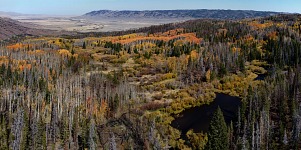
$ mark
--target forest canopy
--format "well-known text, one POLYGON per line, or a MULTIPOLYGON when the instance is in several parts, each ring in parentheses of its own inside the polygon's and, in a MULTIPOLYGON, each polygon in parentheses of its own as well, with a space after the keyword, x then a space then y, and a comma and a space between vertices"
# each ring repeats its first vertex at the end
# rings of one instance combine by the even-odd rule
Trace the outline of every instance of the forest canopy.
POLYGON ((0 149, 170 149, 214 149, 215 145, 222 146, 222 149, 301 149, 301 71, 300 67, 301 53, 301 16, 288 14, 255 19, 225 20, 203 19, 118 32, 82 34, 78 36, 47 37, 23 36, 0 42, 0 149), (185 133, 171 126, 171 122, 177 119, 183 111, 204 105, 210 105, 214 100, 218 92, 241 98, 241 102, 236 121, 229 124, 224 123, 223 110, 217 109, 208 132, 197 132, 190 130, 185 133), (215 129, 222 129, 219 133, 214 132, 215 129), (222 136, 222 141, 215 139, 222 136))

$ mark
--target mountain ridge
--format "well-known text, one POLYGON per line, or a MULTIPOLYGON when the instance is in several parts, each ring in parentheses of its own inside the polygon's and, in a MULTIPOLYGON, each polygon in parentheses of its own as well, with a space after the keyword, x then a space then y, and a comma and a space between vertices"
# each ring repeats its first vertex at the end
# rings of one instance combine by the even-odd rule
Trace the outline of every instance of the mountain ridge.
POLYGON ((83 17, 98 18, 139 18, 150 19, 148 18, 155 19, 166 19, 170 18, 171 19, 180 18, 201 19, 199 18, 221 19, 242 19, 247 18, 262 17, 271 16, 279 14, 283 14, 283 12, 264 11, 246 10, 235 10, 213 9, 195 9, 191 10, 187 9, 180 9, 178 10, 124 10, 98 10, 89 12, 81 16, 83 17))

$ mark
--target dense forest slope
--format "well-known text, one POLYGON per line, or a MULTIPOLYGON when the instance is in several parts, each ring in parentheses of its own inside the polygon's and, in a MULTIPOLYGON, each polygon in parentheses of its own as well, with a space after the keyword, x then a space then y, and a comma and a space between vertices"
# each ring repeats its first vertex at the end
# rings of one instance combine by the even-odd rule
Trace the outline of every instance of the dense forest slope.
POLYGON ((203 19, 151 27, 135 30, 120 32, 82 34, 81 37, 31 37, 19 39, 14 42, 0 42, 0 149, 211 149, 215 147, 222 149, 301 149, 301 72, 300 66, 301 56, 301 15, 280 15, 261 18, 238 20, 225 20, 203 19), (208 131, 194 131, 192 127, 188 127, 188 132, 171 125, 173 121, 181 117, 181 113, 194 107, 199 107, 212 104, 217 95, 226 95, 242 101, 237 113, 230 112, 224 107, 216 107, 216 112, 211 116, 208 131), (226 122, 229 114, 238 118, 232 122, 226 122))

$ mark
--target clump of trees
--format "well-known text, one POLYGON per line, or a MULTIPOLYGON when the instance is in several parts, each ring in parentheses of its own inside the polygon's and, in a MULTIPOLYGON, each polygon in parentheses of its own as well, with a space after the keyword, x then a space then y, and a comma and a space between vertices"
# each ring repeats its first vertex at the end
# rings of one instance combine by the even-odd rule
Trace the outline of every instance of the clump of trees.
POLYGON ((97 126, 105 123, 107 119, 119 115, 128 110, 127 105, 131 100, 136 99, 135 87, 130 85, 123 76, 118 78, 119 80, 118 84, 104 75, 99 73, 89 73, 84 69, 88 66, 89 56, 84 55, 78 56, 60 51, 40 51, 32 52, 32 49, 23 48, 13 51, 2 46, 0 52, 1 57, 0 78, 1 95, 0 110, 0 131, 1 149, 36 149, 40 148, 44 149, 51 148, 81 149, 88 148, 108 147, 109 143, 99 143, 101 136, 97 135, 97 126))

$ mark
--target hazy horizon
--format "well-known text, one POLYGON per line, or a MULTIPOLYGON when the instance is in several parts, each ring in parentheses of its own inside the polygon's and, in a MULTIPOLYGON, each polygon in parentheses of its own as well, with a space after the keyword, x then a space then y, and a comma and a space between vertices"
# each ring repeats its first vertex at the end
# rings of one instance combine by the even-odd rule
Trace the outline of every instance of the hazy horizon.
POLYGON ((129 1, 121 0, 55 0, 26 0, 28 1, 20 0, 1 0, 0 11, 8 12, 12 12, 26 14, 33 14, 56 15, 81 15, 92 11, 101 10, 139 10, 137 11, 146 10, 174 10, 197 9, 221 9, 228 10, 226 9, 237 10, 244 10, 267 11, 283 12, 294 13, 301 13, 301 0, 255 0, 251 1, 247 0, 230 0, 225 2, 224 0, 213 0, 209 1, 201 0, 188 0, 184 1, 180 0, 154 0, 150 1, 144 0, 127 0, 129 1))

